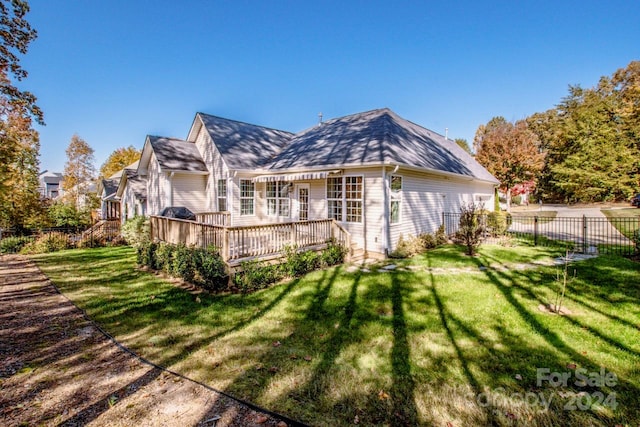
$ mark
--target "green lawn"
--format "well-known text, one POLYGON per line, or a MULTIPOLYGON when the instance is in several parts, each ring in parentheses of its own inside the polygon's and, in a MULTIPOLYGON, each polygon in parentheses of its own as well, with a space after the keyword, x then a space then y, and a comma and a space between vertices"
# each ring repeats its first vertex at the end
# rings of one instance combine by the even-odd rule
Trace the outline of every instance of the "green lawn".
POLYGON ((640 265, 622 258, 605 256, 575 264, 575 280, 569 283, 565 305, 573 314, 564 317, 541 312, 537 306, 554 301, 558 267, 546 266, 524 269, 523 263, 546 263, 558 254, 547 248, 511 247, 482 246, 478 258, 465 257, 460 247, 448 246, 410 260, 398 261, 395 271, 347 272, 344 265, 325 270, 249 295, 193 295, 157 277, 134 268, 135 253, 129 247, 75 250, 33 257, 59 288, 120 341, 147 358, 237 396, 306 423, 323 426, 370 425, 534 425, 639 425, 640 415, 640 265), (601 372, 616 374, 617 379, 605 387, 576 385, 576 376, 601 372), (571 376, 566 387, 538 381, 537 368, 571 376), (550 401, 550 408, 545 410, 542 403, 550 401))
POLYGON ((633 234, 640 226, 640 209, 636 208, 627 208, 623 209, 602 209, 601 212, 608 218, 610 223, 621 233, 629 238, 632 238, 633 234))

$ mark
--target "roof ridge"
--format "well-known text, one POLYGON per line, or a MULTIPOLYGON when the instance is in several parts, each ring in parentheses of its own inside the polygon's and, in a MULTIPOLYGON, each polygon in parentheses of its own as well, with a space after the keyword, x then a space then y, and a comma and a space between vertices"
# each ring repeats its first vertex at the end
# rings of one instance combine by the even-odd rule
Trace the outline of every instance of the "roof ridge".
POLYGON ((267 126, 259 125, 240 120, 230 119, 223 117, 211 114, 201 112, 197 112, 196 115, 206 116, 218 119, 236 123, 255 127, 264 129, 269 130, 288 133, 288 134, 295 135, 293 132, 275 128, 267 126))

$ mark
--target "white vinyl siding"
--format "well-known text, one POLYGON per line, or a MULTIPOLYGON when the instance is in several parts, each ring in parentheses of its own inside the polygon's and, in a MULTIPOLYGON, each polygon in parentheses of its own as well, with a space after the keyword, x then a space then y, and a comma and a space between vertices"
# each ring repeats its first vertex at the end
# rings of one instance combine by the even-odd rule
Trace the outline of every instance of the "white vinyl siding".
POLYGON ((185 174, 176 173, 171 177, 172 197, 172 206, 183 206, 195 213, 207 211, 206 194, 206 176, 193 174, 185 174))
MULTIPOLYGON (((478 195, 482 197, 486 206, 492 206, 493 185, 431 174, 403 171, 402 194, 401 208, 403 215, 401 223, 392 225, 390 229, 390 249, 394 249, 400 234, 404 236, 435 232, 442 223, 442 212, 459 212, 461 204, 477 200, 478 195)), ((388 175, 387 180, 392 178, 388 175)))

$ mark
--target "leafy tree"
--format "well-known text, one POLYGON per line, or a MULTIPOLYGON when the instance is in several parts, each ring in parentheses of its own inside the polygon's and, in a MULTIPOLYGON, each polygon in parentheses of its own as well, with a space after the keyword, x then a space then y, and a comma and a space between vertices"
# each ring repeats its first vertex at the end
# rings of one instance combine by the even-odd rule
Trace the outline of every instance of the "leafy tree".
POLYGON ((78 209, 85 205, 86 199, 89 192, 89 187, 95 177, 94 156, 94 151, 89 144, 76 134, 74 134, 66 150, 67 160, 64 169, 62 183, 64 194, 63 198, 65 202, 72 204, 78 209))
POLYGON ((514 124, 508 122, 502 117, 495 117, 486 124, 479 127, 474 138, 474 146, 476 150, 476 160, 490 171, 501 183, 505 190, 507 202, 507 210, 510 210, 512 188, 517 184, 529 181, 535 181, 537 175, 544 166, 544 153, 540 152, 539 140, 536 134, 529 129, 526 121, 519 121, 514 124))
POLYGON ((466 139, 461 138, 457 138, 453 141, 457 144, 468 153, 471 154, 472 154, 471 149, 466 139))
POLYGON ((0 82, 0 95, 12 104, 19 105, 27 111, 28 115, 34 118, 38 123, 43 124, 43 113, 36 104, 36 98, 32 93, 18 89, 11 80, 11 76, 19 82, 27 76, 27 71, 21 68, 19 55, 27 52, 30 43, 37 38, 37 31, 33 29, 25 18, 30 9, 27 0, 0 0, 0 70, 6 78, 0 82))
POLYGON ((466 254, 472 256, 476 254, 477 250, 480 245, 486 228, 484 222, 482 215, 485 206, 481 203, 479 204, 471 203, 462 205, 460 209, 460 214, 459 227, 456 233, 456 237, 466 246, 466 254))
POLYGON ((73 204, 65 203, 61 201, 56 201, 48 209, 49 216, 53 224, 58 227, 77 227, 89 224, 91 219, 87 217, 86 212, 78 210, 73 204))
POLYGON ((100 177, 107 178, 111 177, 114 174, 140 159, 141 151, 131 146, 124 148, 119 148, 112 152, 105 162, 100 168, 100 177))
MULTIPOLYGON (((38 176, 39 164, 38 160, 39 144, 39 138, 37 132, 32 129, 31 117, 22 105, 13 103, 0 95, 0 177, 0 226, 9 227, 14 227, 21 230, 28 226, 39 213, 41 209, 41 205, 38 188, 39 184, 38 176)), ((5 77, 0 73, 0 81, 5 77)))

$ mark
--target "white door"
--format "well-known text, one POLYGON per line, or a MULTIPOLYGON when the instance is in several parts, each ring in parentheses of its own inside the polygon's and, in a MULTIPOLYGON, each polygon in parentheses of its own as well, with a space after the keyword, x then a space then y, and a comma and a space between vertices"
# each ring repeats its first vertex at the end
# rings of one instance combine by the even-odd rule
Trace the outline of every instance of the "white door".
POLYGON ((293 219, 297 221, 307 221, 309 218, 309 184, 297 184, 296 187, 294 201, 294 206, 293 219))

